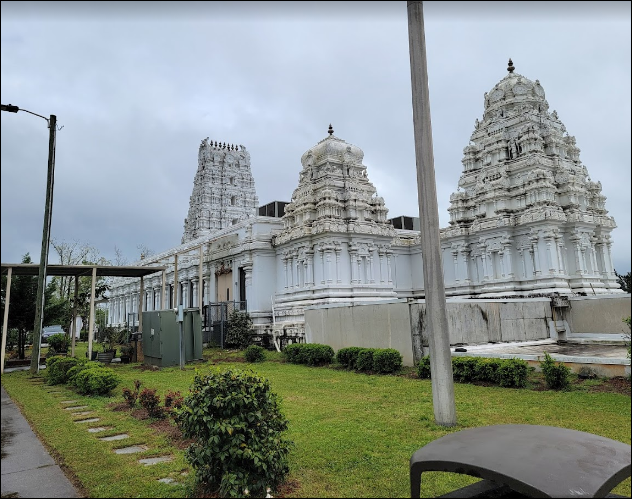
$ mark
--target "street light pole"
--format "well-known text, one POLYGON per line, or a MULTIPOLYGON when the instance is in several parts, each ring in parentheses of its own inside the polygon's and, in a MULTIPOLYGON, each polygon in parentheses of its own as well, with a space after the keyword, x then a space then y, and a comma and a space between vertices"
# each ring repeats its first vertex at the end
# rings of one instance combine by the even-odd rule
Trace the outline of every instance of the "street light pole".
POLYGON ((44 119, 48 122, 49 136, 48 170, 47 175, 46 196, 40 260, 36 301, 36 312, 33 333, 33 344, 30 369, 31 373, 35 373, 39 372, 39 362, 41 342, 41 338, 44 310, 45 281, 50 241, 50 233, 52 214, 56 136, 56 116, 51 114, 49 119, 37 114, 10 104, 1 106, 1 110, 16 113, 20 110, 35 115, 44 119))

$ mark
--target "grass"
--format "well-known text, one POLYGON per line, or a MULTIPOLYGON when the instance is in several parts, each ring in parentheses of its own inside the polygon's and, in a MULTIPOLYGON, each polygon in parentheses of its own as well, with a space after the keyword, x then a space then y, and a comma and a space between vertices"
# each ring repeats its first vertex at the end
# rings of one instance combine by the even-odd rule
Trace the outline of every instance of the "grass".
MULTIPOLYGON (((410 376, 365 375, 334 368, 310 367, 283 363, 278 352, 267 352, 267 363, 244 364, 242 352, 205 350, 206 363, 182 370, 169 367, 158 371, 141 370, 137 364, 115 366, 122 380, 112 397, 82 397, 62 386, 62 394, 48 393, 52 389, 33 382, 27 372, 3 374, 2 383, 41 437, 80 482, 88 497, 184 497, 191 492, 193 473, 185 477, 180 473, 190 471, 182 450, 175 448, 170 440, 149 426, 150 420, 138 421, 126 411, 113 411, 109 404, 122 401, 121 390, 126 387, 132 388, 134 380, 141 379, 143 387, 156 388, 162 397, 169 390, 188 391, 196 368, 206 371, 212 363, 222 367, 250 368, 270 380, 272 389, 281 396, 281 408, 290 421, 289 437, 297 444, 290 457, 290 487, 285 493, 286 497, 409 497, 408 463, 413 452, 427 443, 448 433, 471 427, 498 424, 536 424, 557 426, 590 432, 627 443, 631 441, 629 396, 611 393, 592 393, 581 389, 564 392, 524 390, 455 383, 458 427, 447 429, 434 423, 430 380, 420 380, 410 376), (89 434, 83 424, 76 424, 60 402, 67 399, 77 400, 79 405, 88 405, 101 419, 96 425, 113 427, 102 434, 89 434), (139 457, 167 455, 175 457, 172 462, 145 467, 136 462, 139 457), (142 443, 150 448, 141 454, 115 455, 112 448, 142 443), (131 437, 125 441, 99 442, 96 437, 127 432, 131 437), (158 478, 173 477, 184 485, 177 486, 160 483, 158 478)), ((447 473, 426 473, 422 485, 422 497, 438 496, 477 480, 469 476, 447 473)), ((630 497, 629 479, 614 489, 614 493, 630 497)))

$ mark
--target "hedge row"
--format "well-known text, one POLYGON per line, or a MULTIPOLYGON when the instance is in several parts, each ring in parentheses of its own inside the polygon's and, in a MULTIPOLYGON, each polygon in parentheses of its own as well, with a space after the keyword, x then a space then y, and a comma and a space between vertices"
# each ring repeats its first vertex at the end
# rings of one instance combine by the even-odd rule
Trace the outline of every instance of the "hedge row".
POLYGON ((336 355, 337 361, 348 369, 353 369, 361 371, 370 371, 382 374, 397 372, 402 368, 402 356, 397 350, 393 349, 364 348, 358 347, 347 347, 339 350, 336 355))
POLYGON ((47 359, 46 382, 51 385, 63 384, 67 384, 77 389, 78 392, 85 395, 107 395, 117 386, 120 380, 113 370, 109 368, 102 367, 101 364, 91 363, 84 359, 79 359, 72 357, 53 357, 47 359))
MULTIPOLYGON (((471 357, 453 357, 452 361, 453 377, 455 381, 460 382, 483 381, 495 383, 503 387, 514 387, 521 388, 526 386, 529 368, 527 362, 521 359, 502 359, 471 357)), ((430 378, 430 359, 428 355, 419 361, 417 368, 418 377, 423 378, 430 378)))
POLYGON ((330 364, 334 357, 334 351, 330 346, 321 344, 314 344, 294 343, 286 346, 283 350, 284 357, 289 362, 297 364, 318 365, 323 365, 330 364))

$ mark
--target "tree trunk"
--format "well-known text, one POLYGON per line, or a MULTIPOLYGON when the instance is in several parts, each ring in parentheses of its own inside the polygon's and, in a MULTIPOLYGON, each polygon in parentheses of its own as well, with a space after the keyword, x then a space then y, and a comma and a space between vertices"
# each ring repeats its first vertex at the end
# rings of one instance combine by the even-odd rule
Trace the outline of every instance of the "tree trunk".
POLYGON ((25 359, 25 351, 26 335, 26 331, 21 329, 20 329, 18 333, 18 358, 21 360, 25 359))

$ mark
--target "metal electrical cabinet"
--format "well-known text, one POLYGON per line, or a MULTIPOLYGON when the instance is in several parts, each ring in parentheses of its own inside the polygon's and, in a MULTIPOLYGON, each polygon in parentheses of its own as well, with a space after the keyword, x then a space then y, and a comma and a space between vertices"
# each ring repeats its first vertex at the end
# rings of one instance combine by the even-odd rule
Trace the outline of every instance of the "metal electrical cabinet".
MULTIPOLYGON (((143 343, 144 364, 161 367, 176 366, 180 364, 180 331, 177 319, 177 313, 173 310, 143 312, 143 343)), ((185 349, 185 363, 202 358, 202 322, 199 315, 199 310, 185 310, 182 327, 185 349)))

